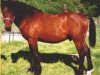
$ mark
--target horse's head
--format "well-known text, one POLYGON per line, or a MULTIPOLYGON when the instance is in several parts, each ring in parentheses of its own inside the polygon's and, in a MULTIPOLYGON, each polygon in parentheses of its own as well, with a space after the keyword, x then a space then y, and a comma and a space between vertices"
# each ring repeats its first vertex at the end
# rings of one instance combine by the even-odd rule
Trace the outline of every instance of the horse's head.
POLYGON ((11 26, 15 18, 14 12, 12 10, 11 1, 7 0, 9 1, 5 0, 1 0, 1 10, 3 15, 3 19, 5 26, 6 31, 11 31, 11 26))

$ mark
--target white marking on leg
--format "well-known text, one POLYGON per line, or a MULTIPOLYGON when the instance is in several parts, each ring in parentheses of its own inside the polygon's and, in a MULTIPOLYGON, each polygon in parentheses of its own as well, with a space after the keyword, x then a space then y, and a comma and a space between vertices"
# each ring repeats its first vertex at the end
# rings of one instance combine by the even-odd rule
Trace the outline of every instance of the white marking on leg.
POLYGON ((93 69, 89 71, 87 71, 87 75, 91 75, 91 74, 93 71, 93 69))

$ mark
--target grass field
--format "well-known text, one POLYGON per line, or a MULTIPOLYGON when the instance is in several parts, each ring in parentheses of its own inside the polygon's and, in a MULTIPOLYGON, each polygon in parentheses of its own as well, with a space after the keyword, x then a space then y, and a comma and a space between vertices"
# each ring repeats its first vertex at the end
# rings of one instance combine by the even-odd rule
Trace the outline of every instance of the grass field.
MULTIPOLYGON (((40 75, 74 75, 74 71, 70 66, 68 62, 71 61, 67 59, 70 54, 77 54, 76 48, 75 47, 72 41, 70 43, 67 39, 67 41, 62 42, 58 44, 51 44, 38 42, 39 46, 37 47, 39 47, 39 51, 41 56, 42 74, 40 75)), ((33 74, 27 71, 29 67, 29 49, 27 43, 28 42, 22 42, 12 41, 14 42, 6 43, 2 43, 1 48, 1 53, 2 51, 1 57, 2 55, 1 64, 1 71, 0 69, 1 75, 31 75, 33 74)), ((94 67, 94 71, 93 71, 92 75, 100 75, 100 32, 98 29, 97 34, 97 42, 96 47, 91 49, 92 59, 94 67)), ((76 66, 78 66, 74 64, 74 63, 72 64, 76 66)), ((85 72, 84 75, 86 74, 85 72)))

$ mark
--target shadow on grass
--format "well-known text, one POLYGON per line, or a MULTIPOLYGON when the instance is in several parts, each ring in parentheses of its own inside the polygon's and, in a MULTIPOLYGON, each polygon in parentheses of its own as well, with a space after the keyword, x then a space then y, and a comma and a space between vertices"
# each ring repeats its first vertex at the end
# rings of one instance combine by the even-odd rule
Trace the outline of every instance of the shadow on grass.
POLYGON ((7 59, 5 55, 1 55, 1 59, 6 60, 7 60, 7 59))
MULTIPOLYGON (((68 66, 72 68, 75 73, 75 75, 79 75, 76 73, 78 73, 78 69, 77 71, 78 67, 74 65, 78 65, 79 64, 79 60, 78 56, 74 55, 58 54, 59 53, 40 53, 39 56, 40 54, 40 58, 41 62, 48 63, 54 63, 60 61, 64 63, 68 66)), ((31 61, 30 56, 30 52, 28 51, 24 51, 22 50, 16 53, 12 53, 11 55, 12 61, 14 63, 16 63, 19 58, 24 58, 22 59, 28 60, 29 64, 31 61)))

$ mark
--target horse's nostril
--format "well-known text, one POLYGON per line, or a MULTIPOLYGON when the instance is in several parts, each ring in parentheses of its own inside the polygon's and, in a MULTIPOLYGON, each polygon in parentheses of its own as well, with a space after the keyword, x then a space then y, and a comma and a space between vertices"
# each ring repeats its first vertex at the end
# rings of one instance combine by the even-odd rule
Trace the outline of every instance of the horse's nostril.
POLYGON ((7 28, 5 27, 6 32, 7 31, 11 31, 11 28, 7 28))

